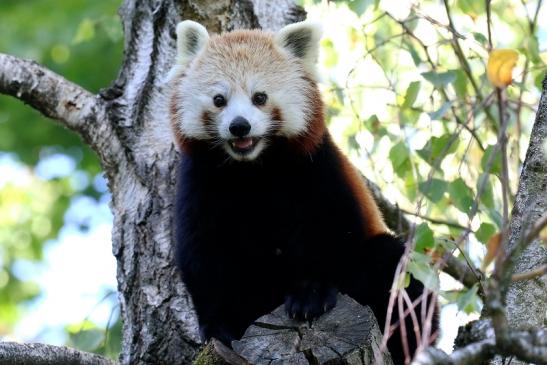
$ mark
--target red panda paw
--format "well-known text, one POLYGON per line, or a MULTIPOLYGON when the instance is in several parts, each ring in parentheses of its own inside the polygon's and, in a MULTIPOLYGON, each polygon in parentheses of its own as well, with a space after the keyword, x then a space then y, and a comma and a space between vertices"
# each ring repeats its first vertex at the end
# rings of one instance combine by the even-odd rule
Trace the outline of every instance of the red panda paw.
POLYGON ((333 308, 336 304, 338 290, 331 285, 315 281, 302 280, 296 283, 289 294, 285 297, 285 311, 290 318, 296 319, 301 321, 306 320, 311 321, 333 308))
POLYGON ((237 339, 228 328, 218 324, 204 324, 199 326, 199 331, 202 343, 207 343, 213 338, 215 338, 231 348, 231 342, 237 339))

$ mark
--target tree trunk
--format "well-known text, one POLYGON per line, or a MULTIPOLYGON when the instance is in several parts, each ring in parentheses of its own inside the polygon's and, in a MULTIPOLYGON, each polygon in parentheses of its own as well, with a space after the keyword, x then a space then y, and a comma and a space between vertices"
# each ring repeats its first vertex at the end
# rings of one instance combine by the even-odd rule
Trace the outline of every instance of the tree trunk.
MULTIPOLYGON (((112 193, 113 229, 113 251, 118 263, 118 287, 124 325, 121 364, 190 364, 198 351, 197 325, 190 298, 182 283, 173 263, 172 230, 172 213, 176 163, 178 155, 173 145, 165 103, 165 77, 174 59, 175 45, 175 26, 181 19, 192 19, 200 22, 213 32, 242 28, 260 27, 273 31, 286 24, 303 19, 305 13, 290 0, 271 1, 253 0, 125 0, 120 10, 125 36, 125 58, 118 77, 111 87, 95 96, 35 63, 0 54, 0 91, 23 100, 46 115, 59 121, 80 135, 98 153, 112 193)), ((546 208, 547 181, 545 152, 542 147, 547 128, 547 95, 544 91, 522 176, 511 225, 511 245, 525 227, 523 222, 533 222, 546 208)), ((508 301, 509 317, 513 325, 542 325, 546 302, 545 279, 537 278, 531 281, 514 284, 509 290, 508 301)), ((525 253, 517 265, 517 272, 526 271, 545 262, 545 247, 535 243, 525 253)), ((408 223, 393 206, 380 203, 392 229, 408 227, 408 223)), ((377 198, 381 200, 379 191, 373 188, 377 198)))
POLYGON ((197 325, 190 298, 183 285, 173 262, 172 230, 171 215, 175 182, 175 168, 178 155, 174 148, 168 123, 164 79, 174 59, 176 24, 182 19, 193 19, 200 22, 213 32, 242 28, 262 27, 273 29, 302 18, 303 11, 295 7, 291 1, 272 2, 268 5, 261 1, 252 2, 248 0, 200 1, 151 0, 147 1, 126 0, 120 10, 125 36, 125 59, 119 76, 112 87, 101 94, 108 101, 107 108, 110 123, 114 132, 113 139, 119 139, 122 149, 114 167, 103 163, 112 195, 112 210, 114 214, 113 237, 113 251, 118 263, 118 286, 123 322, 122 364, 189 364, 195 356, 198 348, 197 325))
MULTIPOLYGON (((543 91, 531 135, 529 146, 523 166, 509 228, 509 237, 507 249, 512 249, 517 243, 525 231, 547 211, 547 153, 546 149, 547 133, 547 76, 543 83, 543 91)), ((540 275, 528 280, 515 281, 511 284, 507 293, 506 311, 509 324, 511 328, 540 328, 545 326, 547 309, 547 275, 540 275)), ((547 264, 547 245, 541 243, 541 239, 537 239, 529 245, 519 257, 512 258, 516 260, 515 273, 527 273, 547 264)), ((499 365, 503 364, 502 358, 496 358, 492 364, 499 365)), ((526 364, 513 358, 511 365, 517 365, 526 364)))

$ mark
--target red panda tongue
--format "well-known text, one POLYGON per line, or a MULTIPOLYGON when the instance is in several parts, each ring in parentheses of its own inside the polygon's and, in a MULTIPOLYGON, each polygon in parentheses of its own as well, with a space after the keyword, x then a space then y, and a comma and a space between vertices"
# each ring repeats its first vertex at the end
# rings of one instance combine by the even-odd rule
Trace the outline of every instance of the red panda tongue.
POLYGON ((253 141, 251 137, 247 137, 245 138, 237 139, 233 142, 235 147, 239 149, 247 149, 251 147, 253 143, 253 141))

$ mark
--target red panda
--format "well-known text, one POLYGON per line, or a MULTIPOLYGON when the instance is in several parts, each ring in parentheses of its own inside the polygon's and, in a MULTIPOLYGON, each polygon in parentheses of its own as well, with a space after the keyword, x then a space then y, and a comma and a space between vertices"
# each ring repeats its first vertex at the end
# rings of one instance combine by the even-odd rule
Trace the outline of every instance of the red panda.
MULTIPOLYGON (((229 345, 233 339, 238 339, 255 319, 271 311, 284 302, 287 313, 297 319, 312 320, 334 306, 339 291, 372 308, 380 324, 384 324, 394 272, 405 249, 402 243, 390 233, 371 194, 352 165, 333 142, 325 125, 323 104, 317 84, 315 68, 321 31, 317 25, 307 22, 288 25, 275 34, 259 30, 241 30, 210 36, 204 27, 192 21, 183 21, 177 27, 177 61, 169 75, 170 101, 170 118, 176 143, 181 152, 174 219, 177 263, 196 310, 202 339, 206 341, 214 337, 229 345)), ((395 363, 403 363, 404 357, 399 334, 395 332, 387 344, 395 363)), ((412 301, 422 296, 423 286, 412 278, 407 290, 412 301)), ((411 353, 418 347, 413 330, 407 332, 411 353)), ((412 328, 412 321, 405 328, 412 328)))

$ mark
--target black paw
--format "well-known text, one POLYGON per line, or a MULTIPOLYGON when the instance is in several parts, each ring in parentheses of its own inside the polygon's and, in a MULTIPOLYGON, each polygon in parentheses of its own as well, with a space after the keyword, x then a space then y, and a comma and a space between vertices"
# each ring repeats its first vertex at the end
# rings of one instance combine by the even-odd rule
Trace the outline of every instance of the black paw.
POLYGON ((237 339, 230 330, 222 326, 218 325, 205 324, 199 326, 199 331, 200 337, 203 343, 207 343, 212 339, 210 338, 215 338, 231 348, 231 342, 237 339))
POLYGON ((332 286, 315 281, 301 281, 296 284, 291 292, 285 297, 285 309, 289 317, 299 320, 313 320, 334 307, 336 304, 338 290, 332 286))

